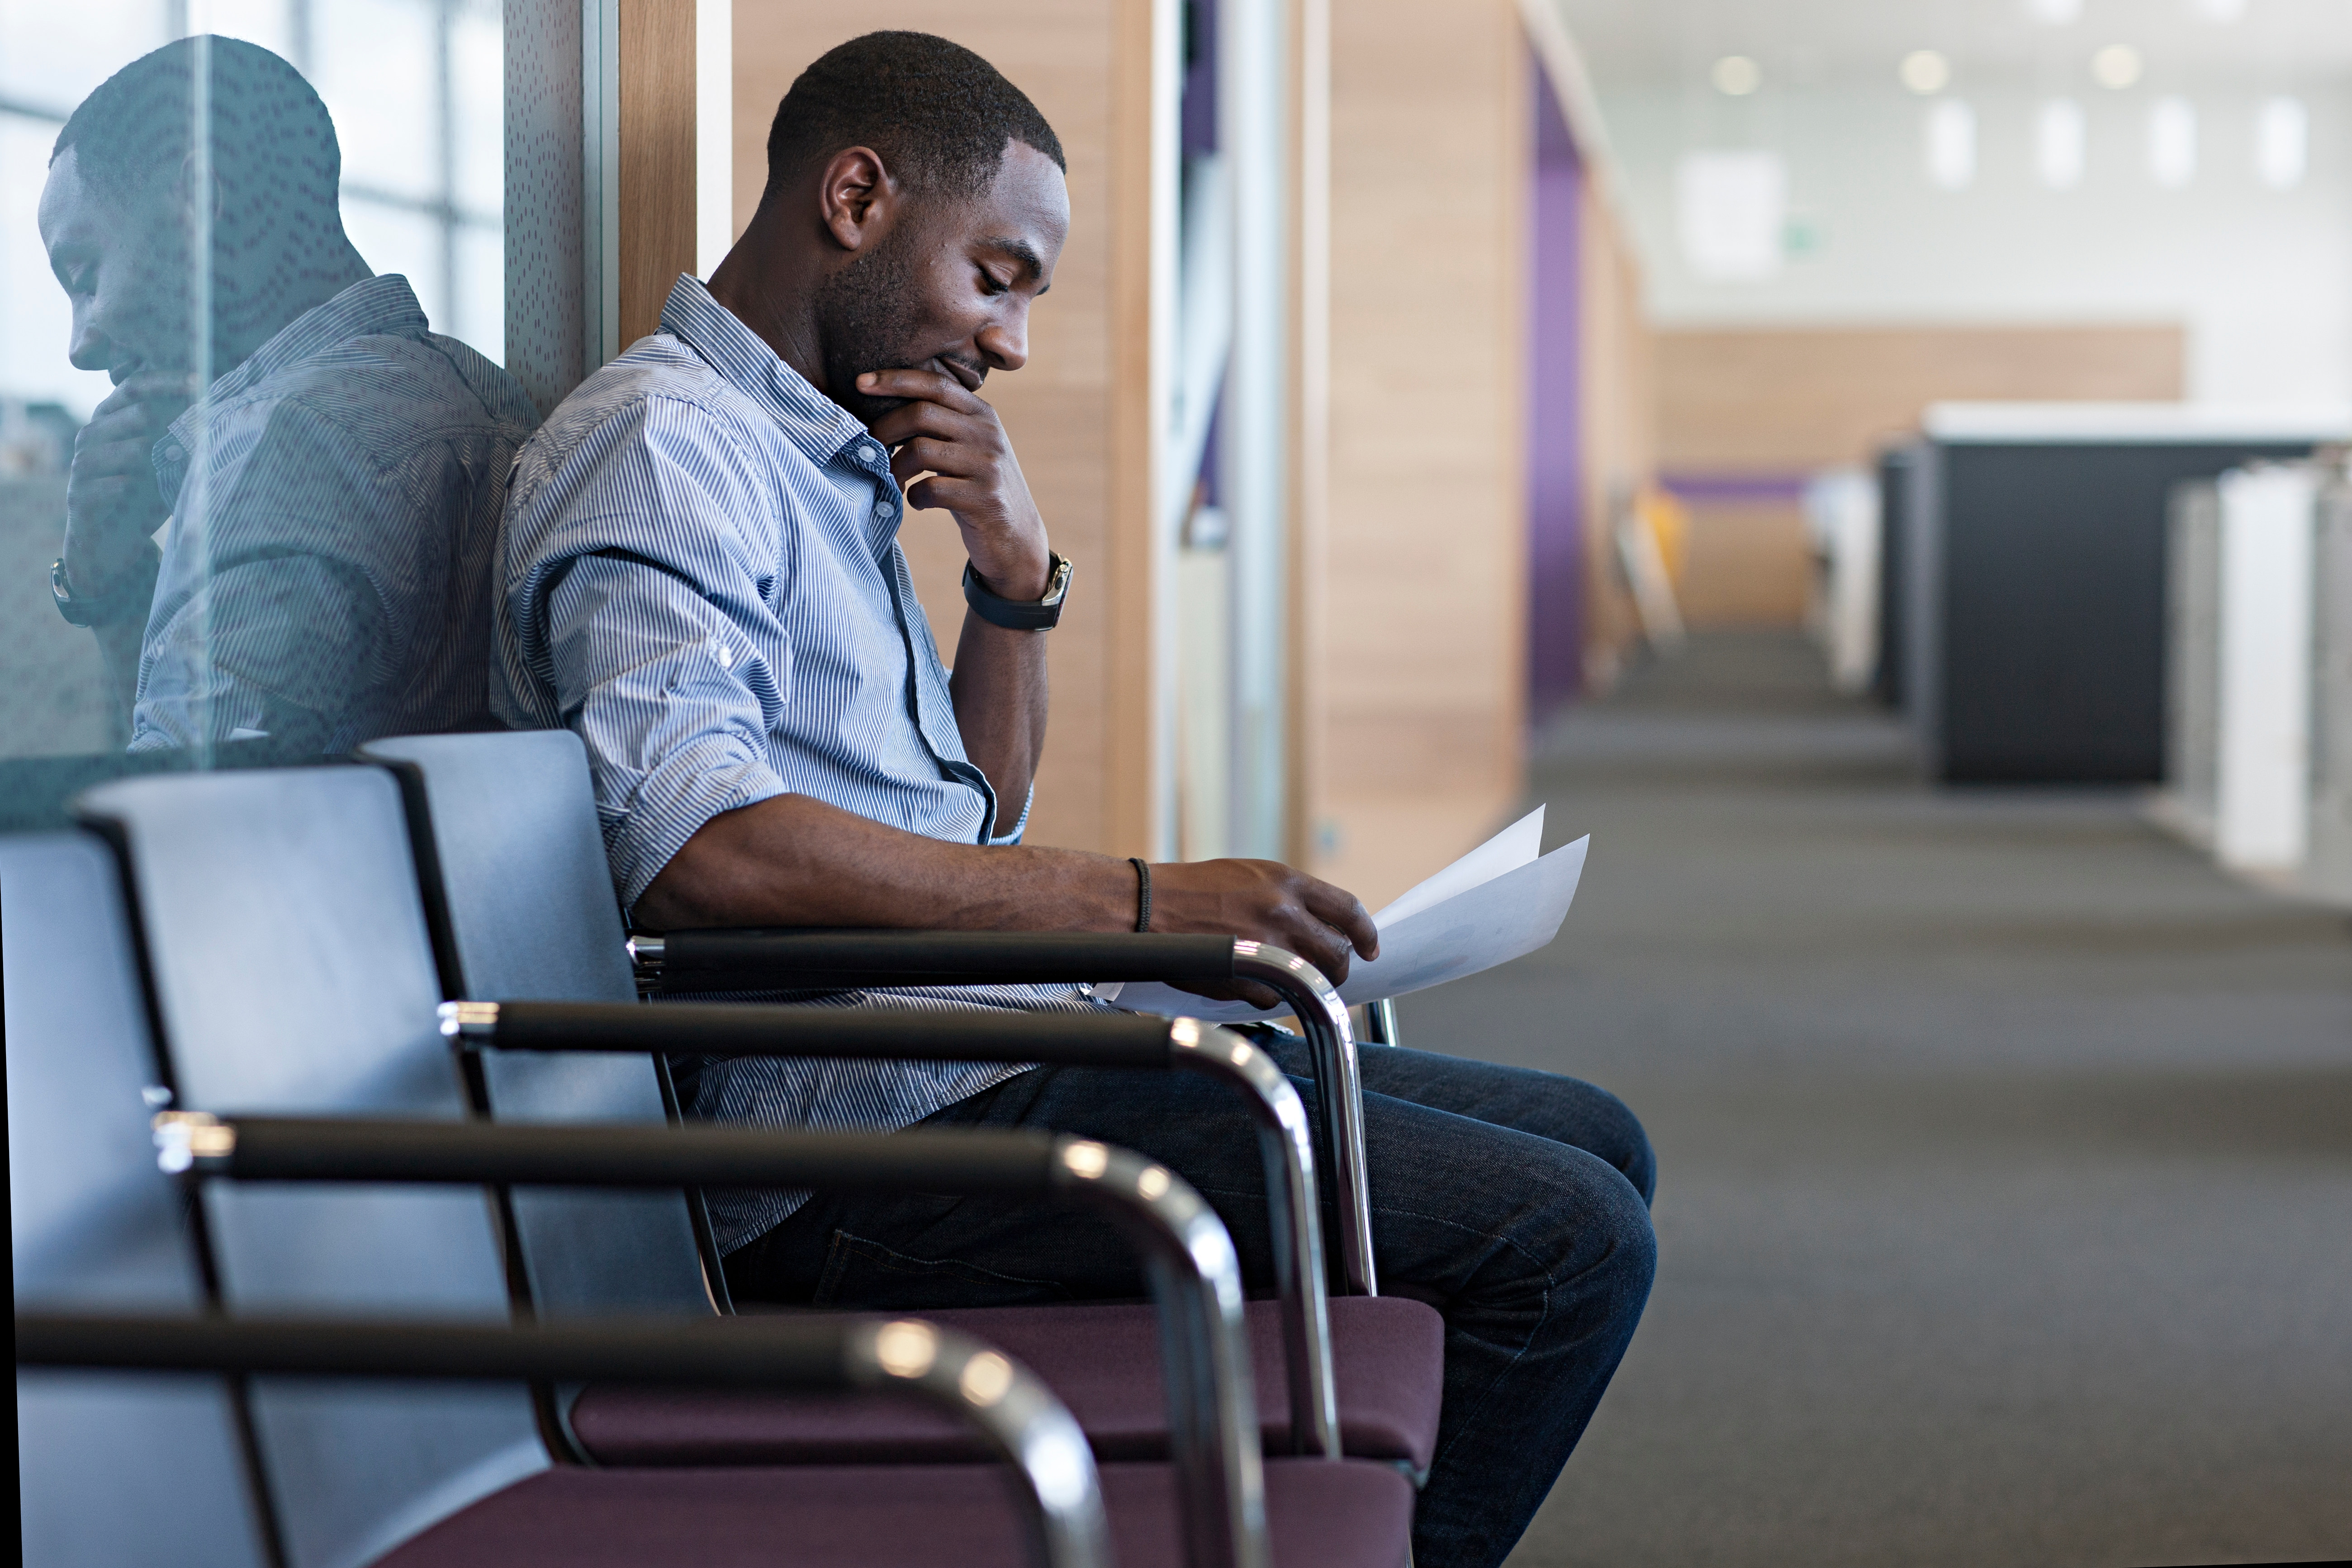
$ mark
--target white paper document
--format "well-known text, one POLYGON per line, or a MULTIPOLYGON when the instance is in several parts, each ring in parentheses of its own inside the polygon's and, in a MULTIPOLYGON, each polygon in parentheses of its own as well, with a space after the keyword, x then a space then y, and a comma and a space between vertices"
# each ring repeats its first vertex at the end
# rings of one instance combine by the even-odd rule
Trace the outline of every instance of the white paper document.
MULTIPOLYGON (((1355 961, 1339 994, 1351 1005, 1394 997, 1475 973, 1543 947, 1556 936, 1576 891, 1589 846, 1589 836, 1539 857, 1543 816, 1541 807, 1388 905, 1373 917, 1380 932, 1381 957, 1376 962, 1355 961)), ((1244 1003, 1213 1001, 1158 984, 1096 986, 1094 994, 1127 1010, 1229 1023, 1280 1016, 1287 1009, 1258 1010, 1244 1003)))

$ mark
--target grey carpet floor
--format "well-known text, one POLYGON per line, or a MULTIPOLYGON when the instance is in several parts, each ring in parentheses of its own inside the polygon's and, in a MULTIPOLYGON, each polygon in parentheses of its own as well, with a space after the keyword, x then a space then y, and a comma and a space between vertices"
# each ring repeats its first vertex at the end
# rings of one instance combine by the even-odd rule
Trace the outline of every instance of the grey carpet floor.
POLYGON ((1512 1561, 1515 1565, 2117 1565, 2352 1558, 2352 921, 2242 886, 2145 824, 2126 792, 1931 790, 1918 783, 1899 730, 1876 709, 1832 697, 1812 654, 1793 636, 1712 637, 1552 727, 1538 742, 1531 795, 1549 804, 1548 844, 1594 835, 1584 886, 1559 940, 1543 953, 1403 1004, 1408 1042, 1584 1076, 1622 1095, 1643 1118, 1660 1153, 1660 1274, 1645 1321, 1584 1443, 1512 1561))

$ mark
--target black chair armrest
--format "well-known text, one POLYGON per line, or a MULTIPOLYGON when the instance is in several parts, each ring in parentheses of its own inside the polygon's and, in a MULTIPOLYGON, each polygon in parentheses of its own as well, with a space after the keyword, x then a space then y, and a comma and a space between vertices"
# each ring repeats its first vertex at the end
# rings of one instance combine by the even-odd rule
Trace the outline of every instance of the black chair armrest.
POLYGON ((1323 1167, 1330 1175, 1339 1216, 1338 1253, 1342 1277, 1356 1294, 1375 1294, 1359 1067, 1346 1007, 1321 973, 1294 954, 1259 942, 1215 936, 1136 933, 938 931, 742 928, 692 930, 634 936, 628 943, 640 990, 645 995, 677 996, 717 992, 1088 982, 1157 982, 1199 990, 1250 981, 1274 991, 1292 1010, 1309 1045, 1322 1104, 1323 1167))
POLYGON ((788 1056, 1034 1062, 1163 1069, 1173 1064, 1174 1020, 1128 1014, 1048 1014, 979 1008, 949 1013, 879 1008, 808 1007, 715 1003, 662 1008, 619 1003, 459 1001, 440 1005, 441 1030, 454 1041, 503 1049, 645 1053, 680 1056, 788 1056))
POLYGON ((630 944, 641 983, 664 994, 785 988, 836 989, 1067 982, 1082 980, 1155 981, 1183 986, 1223 986, 1234 981, 1234 942, 1221 936, 1132 933, 950 931, 872 930, 708 929, 635 937, 630 944))
POLYGON ((1087 1439, 1066 1407, 1027 1370, 972 1339, 921 1321, 818 1317, 748 1320, 614 1320, 575 1325, 500 1327, 337 1319, 227 1319, 17 1313, 14 1323, 19 1366, 432 1380, 597 1381, 826 1390, 904 1389, 952 1411, 982 1433, 1001 1458, 1018 1470, 1036 1556, 1050 1568, 1108 1568, 1108 1523, 1087 1439))
MULTIPOLYGON (((1301 1451, 1339 1455, 1312 1133, 1298 1095, 1270 1058, 1236 1035, 1190 1020, 1108 1013, 1089 1016, 982 1010, 940 1014, 899 1010, 712 1004, 660 1007, 611 1003, 456 1002, 441 1005, 442 1031, 461 1044, 488 1048, 719 1056, 753 1055, 1055 1062, 1111 1068, 1207 1071, 1240 1089, 1259 1127, 1269 1202, 1276 1280, 1284 1311, 1294 1442, 1301 1451)), ((843 1184, 837 1182, 730 1179, 720 1184, 843 1184)))

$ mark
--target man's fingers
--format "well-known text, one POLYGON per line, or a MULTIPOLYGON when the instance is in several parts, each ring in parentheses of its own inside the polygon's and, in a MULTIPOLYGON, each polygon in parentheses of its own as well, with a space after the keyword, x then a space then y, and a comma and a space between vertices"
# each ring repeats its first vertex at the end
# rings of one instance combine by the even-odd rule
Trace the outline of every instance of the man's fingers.
POLYGON ((936 475, 919 479, 907 489, 908 508, 918 510, 943 510, 971 518, 984 518, 1000 510, 998 498, 981 481, 960 477, 936 475))
POLYGON ((927 439, 976 449, 993 449, 1002 440, 994 427, 985 426, 975 419, 929 405, 907 405, 878 420, 873 427, 874 437, 894 451, 910 441, 927 439))
POLYGON ((975 478, 986 466, 986 458, 969 446, 923 436, 905 443, 894 453, 891 467, 902 484, 926 472, 958 478, 975 478))
POLYGON ((1343 889, 1311 879, 1304 901, 1311 913, 1343 935, 1357 952, 1368 960, 1378 958, 1378 928, 1359 899, 1343 889))
POLYGON ((912 368, 900 368, 865 373, 857 378, 858 391, 874 396, 907 398, 934 404, 968 415, 986 405, 950 374, 912 368))
POLYGON ((76 451, 135 440, 151 446, 166 426, 156 422, 147 405, 133 404, 105 414, 95 415, 76 435, 76 451))
POLYGON ((1338 931, 1310 916, 1294 923, 1293 931, 1281 944, 1311 964, 1335 987, 1345 980, 1349 968, 1349 952, 1347 942, 1338 931))
POLYGON ((1229 985, 1199 987, 1179 985, 1173 988, 1210 999, 1220 1001, 1241 1001, 1257 1009, 1270 1011, 1287 1006, 1280 997, 1262 986, 1249 983, 1236 982, 1229 985))
POLYGON ((71 463, 72 473, 78 479, 92 479, 107 476, 152 475, 152 449, 149 443, 135 440, 105 442, 77 450, 71 463))

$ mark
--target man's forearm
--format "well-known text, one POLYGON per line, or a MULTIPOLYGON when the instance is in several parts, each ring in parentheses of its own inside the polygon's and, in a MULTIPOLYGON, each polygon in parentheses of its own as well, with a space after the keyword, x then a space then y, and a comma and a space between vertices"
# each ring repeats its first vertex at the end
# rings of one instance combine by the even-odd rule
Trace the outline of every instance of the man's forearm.
POLYGON ((1124 861, 1076 850, 950 844, 880 824, 808 796, 787 794, 721 816, 706 824, 656 878, 635 906, 635 923, 651 930, 732 925, 840 926, 961 930, 1118 931, 1132 927, 1136 908, 1136 874, 1124 861))
MULTIPOLYGON (((1139 882, 1132 864, 1113 857, 1069 849, 949 843, 888 826, 807 796, 786 794, 720 815, 705 823, 654 879, 634 906, 635 924, 652 931, 721 926, 853 927, 981 931, 1121 931, 1136 927, 1139 882)), ((1377 931, 1360 903, 1344 890, 1271 861, 1225 859, 1154 866, 1150 931, 1217 934, 1265 942, 1306 958, 1336 984, 1346 978, 1352 952, 1377 955, 1377 931)), ((1272 1005, 1272 995, 1244 985, 1236 992, 1261 1005, 1272 1005)))
POLYGON ((1000 628, 967 611, 950 682, 955 715, 968 757, 986 776, 996 794, 998 816, 990 832, 998 837, 1010 832, 1019 820, 1044 749, 1049 705, 1046 647, 1052 633, 1000 628))

